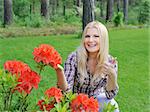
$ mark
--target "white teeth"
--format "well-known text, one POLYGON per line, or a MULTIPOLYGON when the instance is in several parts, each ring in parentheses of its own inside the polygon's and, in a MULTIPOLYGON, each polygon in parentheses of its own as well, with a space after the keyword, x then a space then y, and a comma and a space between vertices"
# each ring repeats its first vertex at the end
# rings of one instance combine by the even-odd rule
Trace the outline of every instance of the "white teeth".
POLYGON ((95 47, 96 45, 97 44, 94 44, 90 45, 87 46, 91 47, 95 47))

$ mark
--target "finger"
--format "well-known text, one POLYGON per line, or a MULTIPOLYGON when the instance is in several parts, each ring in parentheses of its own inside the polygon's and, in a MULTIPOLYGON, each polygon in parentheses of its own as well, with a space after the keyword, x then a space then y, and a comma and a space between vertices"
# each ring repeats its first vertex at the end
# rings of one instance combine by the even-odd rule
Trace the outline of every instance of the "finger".
POLYGON ((102 64, 101 67, 103 69, 108 69, 110 67, 106 64, 102 64))
POLYGON ((63 70, 64 68, 59 64, 56 65, 58 66, 54 69, 57 70, 63 70))
POLYGON ((108 62, 104 62, 104 66, 109 66, 109 63, 108 62))
POLYGON ((63 69, 63 67, 59 64, 57 64, 57 67, 61 69, 63 69))
POLYGON ((110 74, 109 70, 104 68, 102 69, 102 73, 106 74, 110 74))

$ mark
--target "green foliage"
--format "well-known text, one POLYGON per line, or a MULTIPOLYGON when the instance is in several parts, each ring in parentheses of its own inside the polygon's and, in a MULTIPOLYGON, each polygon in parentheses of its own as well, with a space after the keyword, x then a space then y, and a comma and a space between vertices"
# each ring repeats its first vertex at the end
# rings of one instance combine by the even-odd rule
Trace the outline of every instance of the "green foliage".
POLYGON ((71 23, 75 22, 79 23, 81 20, 82 19, 76 16, 77 14, 75 10, 76 9, 71 9, 73 10, 69 10, 65 11, 67 12, 65 16, 65 22, 67 23, 71 23))
POLYGON ((44 18, 43 18, 38 14, 34 14, 29 17, 25 18, 25 26, 28 26, 37 28, 43 26, 45 23, 46 22, 44 18))
POLYGON ((55 104, 55 108, 51 111, 53 112, 71 112, 71 109, 70 111, 69 106, 72 100, 75 99, 75 98, 77 94, 71 93, 73 92, 67 92, 69 93, 64 93, 64 98, 63 96, 62 102, 55 104), (56 111, 54 111, 54 110, 55 110, 56 111))
MULTIPOLYGON (((3 89, 5 90, 3 91, 8 90, 11 88, 15 87, 17 83, 15 82, 17 81, 16 77, 10 74, 6 73, 2 70, 0 70, 0 84, 3 88, 2 84, 3 86, 4 82, 6 84, 4 88, 3 89)), ((1 90, 2 90, 2 89, 1 88, 1 90)))
POLYGON ((67 12, 65 16, 60 15, 56 14, 54 15, 50 18, 51 22, 52 22, 56 23, 61 24, 65 23, 72 24, 80 25, 81 23, 81 18, 75 15, 77 15, 77 14, 75 10, 76 9, 67 9, 66 12, 67 12))
POLYGON ((46 20, 39 15, 41 14, 34 14, 29 16, 28 16, 24 18, 19 18, 18 16, 14 16, 14 19, 15 23, 19 25, 20 26, 24 26, 38 28, 44 26, 44 24, 48 21, 44 21, 46 20))
MULTIPOLYGON (((130 24, 133 25, 138 25, 138 20, 134 18, 138 16, 138 8, 140 7, 135 7, 131 10, 129 10, 128 16, 128 18, 129 16, 128 21, 129 26, 130 24)), ((130 8, 129 7, 129 9, 130 9, 130 8)))
MULTIPOLYGON (((33 7, 30 7, 32 3, 32 0, 13 0, 13 6, 14 16, 14 20, 15 24, 19 25, 20 26, 24 26, 35 27, 35 28, 43 26, 45 22, 44 18, 43 20, 40 14, 40 8, 38 3, 40 2, 38 1, 39 2, 35 1, 34 7, 37 7, 38 5, 39 11, 36 11, 33 13, 31 8, 33 7)), ((34 10, 36 10, 35 8, 34 10)))
POLYGON ((150 2, 149 1, 145 1, 144 4, 143 2, 139 10, 138 21, 140 24, 145 24, 149 22, 150 14, 149 16, 150 12, 150 2))
POLYGON ((3 25, 3 22, 1 20, 0 22, 0 27, 4 26, 3 25))
POLYGON ((30 8, 29 10, 30 6, 29 8, 30 4, 29 0, 13 0, 13 10, 14 14, 20 18, 24 18, 28 16, 29 16, 30 12, 30 8))
POLYGON ((56 14, 51 17, 50 18, 51 21, 55 23, 56 22, 63 23, 65 21, 64 16, 56 14))
POLYGON ((11 104, 12 100, 13 92, 12 92, 14 87, 17 85, 17 77, 16 79, 15 75, 11 75, 11 74, 4 72, 6 71, 0 70, 0 97, 2 98, 1 102, 2 103, 1 107, 0 105, 1 109, 0 111, 5 110, 11 110, 12 108, 11 109, 11 104))
POLYGON ((3 19, 3 11, 4 13, 3 4, 3 0, 0 0, 0 23, 2 23, 3 19))
POLYGON ((105 102, 103 112, 114 112, 115 108, 116 110, 115 105, 111 105, 110 101, 107 105, 105 102))
POLYGON ((118 13, 114 15, 114 19, 113 20, 114 24, 116 27, 124 25, 123 24, 123 13, 119 12, 118 13))

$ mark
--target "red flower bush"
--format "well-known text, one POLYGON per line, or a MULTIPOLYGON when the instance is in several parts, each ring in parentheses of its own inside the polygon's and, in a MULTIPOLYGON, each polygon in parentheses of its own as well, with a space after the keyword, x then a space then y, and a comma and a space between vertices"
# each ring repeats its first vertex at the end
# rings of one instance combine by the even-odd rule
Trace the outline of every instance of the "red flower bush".
POLYGON ((28 71, 26 70, 30 71, 30 67, 26 64, 20 61, 12 60, 8 60, 10 61, 6 61, 4 64, 4 69, 11 73, 12 75, 15 74, 17 75, 24 71, 28 71))
POLYGON ((37 48, 35 48, 33 53, 34 57, 34 59, 37 63, 41 63, 40 62, 45 65, 50 65, 55 68, 57 68, 57 64, 61 64, 62 59, 59 54, 52 46, 46 44, 42 44, 37 48))
POLYGON ((37 104, 39 106, 40 110, 43 110, 41 111, 45 110, 50 111, 53 107, 54 109, 54 104, 57 103, 59 103, 60 102, 62 97, 63 97, 63 95, 60 89, 53 87, 51 88, 46 90, 45 93, 46 96, 45 99, 39 100, 37 104), (54 97, 54 101, 53 99, 54 97))
POLYGON ((40 77, 36 72, 32 71, 23 71, 25 72, 21 72, 21 74, 19 78, 18 79, 19 84, 17 85, 15 89, 19 91, 21 94, 23 90, 25 92, 28 94, 29 94, 33 87, 36 89, 38 88, 38 85, 40 81, 40 77))
POLYGON ((98 106, 98 101, 91 97, 92 98, 88 98, 88 96, 84 94, 80 93, 82 94, 80 94, 71 102, 71 106, 72 112, 84 112, 82 111, 89 112, 98 112, 99 107, 98 106))
POLYGON ((53 87, 45 91, 45 95, 49 96, 47 97, 50 98, 52 97, 55 98, 55 100, 57 103, 60 102, 61 99, 63 95, 60 89, 56 88, 57 87, 53 87))
POLYGON ((54 104, 46 104, 45 100, 39 100, 37 105, 40 107, 40 110, 44 111, 45 108, 46 111, 50 111, 53 107, 54 109, 54 104))
POLYGON ((17 84, 17 85, 13 91, 17 91, 16 90, 21 93, 26 92, 24 93, 29 94, 31 92, 32 88, 33 87, 29 84, 31 83, 25 82, 27 83, 23 83, 17 84))
POLYGON ((90 112, 98 112, 99 108, 99 104, 97 100, 92 97, 90 97, 88 102, 88 106, 87 104, 88 108, 87 111, 90 112))
MULTIPOLYGON (((20 61, 12 60, 14 61, 8 61, 4 63, 4 69, 12 74, 12 75, 9 74, 7 72, 3 72, 6 74, 4 74, 4 78, 0 77, 2 81, 3 91, 7 91, 2 93, 3 94, 4 102, 4 106, 8 111, 10 108, 14 91, 18 91, 21 93, 25 93, 25 95, 19 95, 18 99, 14 101, 17 101, 18 106, 16 110, 26 111, 27 109, 28 104, 27 99, 28 94, 30 94, 33 88, 37 89, 40 81, 40 75, 39 75, 41 71, 43 66, 49 65, 53 67, 53 68, 57 68, 57 64, 61 64, 62 59, 58 53, 52 46, 44 44, 42 44, 37 48, 35 48, 33 53, 34 57, 34 59, 40 66, 40 70, 39 74, 38 74, 30 69, 30 67, 26 64, 20 61), (7 73, 9 77, 5 77, 7 73), (7 81, 4 80, 9 80, 7 81)), ((45 95, 43 99, 38 101, 37 105, 38 105, 40 110, 45 111, 49 111, 53 109, 55 109, 52 111, 65 112, 92 112, 98 112, 99 108, 99 105, 97 100, 96 100, 92 97, 89 98, 88 96, 84 94, 80 94, 72 93, 73 92, 62 94, 61 89, 55 88, 57 87, 53 87, 45 91, 45 95)), ((14 108, 15 107, 11 108, 14 109, 14 108)))
POLYGON ((25 92, 28 94, 31 92, 32 88, 33 87, 37 89, 38 87, 38 85, 40 81, 40 77, 36 72, 32 71, 28 65, 20 61, 12 60, 5 62, 4 65, 4 69, 11 73, 12 75, 15 74, 17 75, 17 80, 18 84, 17 85, 14 89, 13 91, 16 90, 18 90, 21 94, 23 90, 25 92))

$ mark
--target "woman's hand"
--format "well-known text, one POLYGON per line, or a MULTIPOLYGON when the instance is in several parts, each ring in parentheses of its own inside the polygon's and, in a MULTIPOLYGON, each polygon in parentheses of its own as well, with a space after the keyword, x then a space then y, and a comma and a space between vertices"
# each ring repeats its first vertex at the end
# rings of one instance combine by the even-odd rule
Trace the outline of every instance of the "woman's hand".
POLYGON ((64 72, 64 68, 59 64, 57 64, 57 67, 55 69, 57 77, 57 87, 63 90, 63 91, 67 91, 66 90, 68 86, 64 72))
POLYGON ((106 62, 102 65, 102 70, 101 70, 103 74, 106 74, 110 79, 115 80, 116 80, 117 76, 117 75, 114 65, 110 63, 106 62))
POLYGON ((65 69, 59 64, 57 64, 57 68, 55 68, 56 71, 61 70, 63 71, 65 69))
POLYGON ((106 62, 105 63, 101 65, 101 72, 107 76, 107 78, 108 82, 106 86, 107 90, 112 90, 116 88, 118 84, 117 83, 117 73, 113 64, 106 62))

